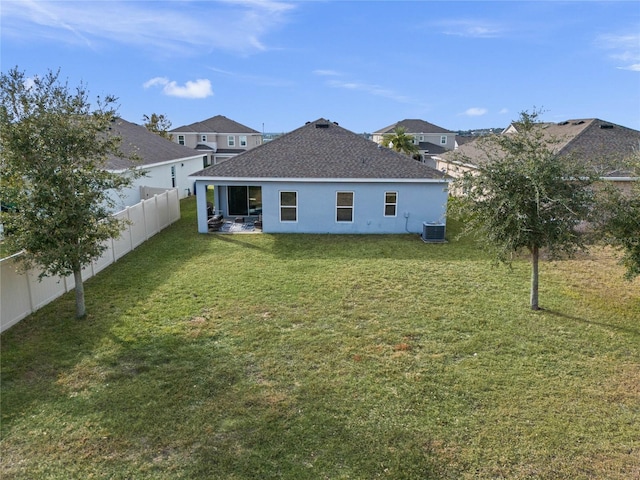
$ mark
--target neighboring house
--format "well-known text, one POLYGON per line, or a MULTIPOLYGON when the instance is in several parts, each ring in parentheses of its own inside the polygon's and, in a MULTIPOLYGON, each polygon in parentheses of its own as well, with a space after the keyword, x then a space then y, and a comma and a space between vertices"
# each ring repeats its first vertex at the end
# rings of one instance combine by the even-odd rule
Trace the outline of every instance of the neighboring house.
POLYGON ((446 214, 449 178, 436 170, 401 154, 372 142, 325 119, 318 119, 219 165, 214 165, 192 175, 196 185, 198 220, 198 231, 205 234, 208 230, 207 200, 206 193, 209 186, 214 186, 214 209, 227 217, 261 216, 263 233, 322 233, 357 234, 422 233, 424 223, 444 223, 446 214))
POLYGON ((422 161, 430 166, 435 167, 435 161, 433 157, 439 155, 456 147, 456 133, 443 128, 420 119, 405 119, 373 133, 372 140, 377 143, 380 143, 386 134, 393 134, 396 127, 404 127, 406 134, 414 137, 414 144, 418 146, 420 156, 422 161))
MULTIPOLYGON (((592 168, 602 179, 613 182, 622 189, 628 189, 633 181, 638 181, 638 173, 625 170, 622 162, 640 150, 640 131, 635 130, 595 118, 569 120, 558 123, 540 123, 546 137, 558 141, 555 148, 560 157, 570 155, 580 159, 592 168)), ((486 160, 486 155, 475 140, 460 146, 455 152, 447 152, 436 158, 436 168, 454 177, 460 176, 466 171, 476 170, 478 164, 486 160)), ((513 123, 503 131, 502 135, 517 132, 518 124, 513 123)))
POLYGON ((144 127, 119 118, 113 121, 112 131, 121 137, 121 151, 128 156, 134 154, 139 158, 139 162, 134 162, 126 158, 111 157, 106 166, 111 171, 121 173, 132 167, 145 171, 146 175, 136 179, 132 187, 123 190, 116 199, 118 206, 122 208, 136 204, 142 199, 146 197, 143 192, 149 189, 156 191, 177 188, 180 199, 193 193, 193 184, 189 175, 203 168, 205 164, 203 154, 187 147, 176 144, 149 131, 144 127))
POLYGON ((262 133, 220 115, 217 115, 206 120, 179 127, 170 131, 174 142, 194 149, 207 155, 207 166, 221 163, 239 154, 263 144, 262 133))

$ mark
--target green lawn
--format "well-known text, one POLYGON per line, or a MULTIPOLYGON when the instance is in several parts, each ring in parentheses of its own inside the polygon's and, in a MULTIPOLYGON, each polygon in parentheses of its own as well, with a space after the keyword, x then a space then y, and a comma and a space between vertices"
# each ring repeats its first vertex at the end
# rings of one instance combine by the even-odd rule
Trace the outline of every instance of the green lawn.
POLYGON ((528 310, 528 263, 516 262, 512 269, 494 265, 467 240, 427 246, 417 236, 197 235, 193 197, 182 202, 183 219, 86 283, 88 319, 76 321, 73 291, 2 334, 2 405, 0 478, 6 479, 377 479, 554 479, 640 479, 640 279, 628 284, 610 252, 597 250, 576 260, 541 264, 540 313, 528 310))

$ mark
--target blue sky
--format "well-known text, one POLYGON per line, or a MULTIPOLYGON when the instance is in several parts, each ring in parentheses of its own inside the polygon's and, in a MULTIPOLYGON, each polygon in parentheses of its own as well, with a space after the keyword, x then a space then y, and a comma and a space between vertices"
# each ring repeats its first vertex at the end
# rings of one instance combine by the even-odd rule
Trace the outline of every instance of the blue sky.
POLYGON ((119 98, 119 113, 127 120, 142 124, 143 114, 166 114, 174 128, 220 114, 260 131, 284 133, 323 116, 355 132, 372 132, 406 118, 419 118, 451 130, 506 126, 524 110, 543 109, 546 122, 595 117, 640 130, 640 2, 634 1, 442 1, 276 1, 266 0, 96 1, 1 0, 1 64, 3 73, 16 66, 30 76, 58 69, 71 86, 84 83, 92 96, 111 94, 119 98))

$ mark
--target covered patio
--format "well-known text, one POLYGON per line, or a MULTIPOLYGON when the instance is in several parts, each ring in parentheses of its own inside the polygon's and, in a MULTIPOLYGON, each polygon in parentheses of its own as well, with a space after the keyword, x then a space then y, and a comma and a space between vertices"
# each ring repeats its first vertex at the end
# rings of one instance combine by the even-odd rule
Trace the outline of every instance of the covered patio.
POLYGON ((255 216, 225 216, 220 212, 214 212, 213 203, 207 201, 207 224, 209 233, 262 233, 262 222, 261 215, 255 216))

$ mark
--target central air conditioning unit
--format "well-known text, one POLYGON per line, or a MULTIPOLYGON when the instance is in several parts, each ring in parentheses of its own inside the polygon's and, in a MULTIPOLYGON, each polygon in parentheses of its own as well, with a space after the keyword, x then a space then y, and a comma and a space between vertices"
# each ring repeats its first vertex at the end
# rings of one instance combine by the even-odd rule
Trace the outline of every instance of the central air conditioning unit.
POLYGON ((424 242, 429 243, 440 243, 445 242, 445 223, 423 222, 423 229, 421 237, 424 242))

